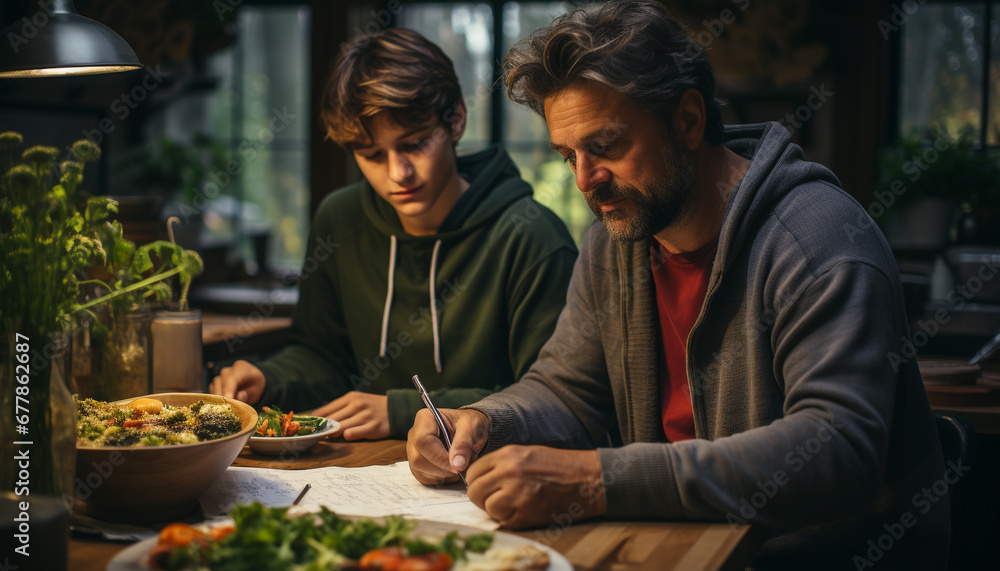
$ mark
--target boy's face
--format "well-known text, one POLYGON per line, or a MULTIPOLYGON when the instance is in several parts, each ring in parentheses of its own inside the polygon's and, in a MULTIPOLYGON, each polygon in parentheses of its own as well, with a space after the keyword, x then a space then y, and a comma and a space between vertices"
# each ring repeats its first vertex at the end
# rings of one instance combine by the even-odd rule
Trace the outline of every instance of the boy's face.
POLYGON ((464 106, 460 106, 461 114, 457 113, 451 129, 435 118, 416 128, 407 128, 400 125, 386 112, 381 112, 366 122, 372 138, 350 144, 352 151, 363 174, 378 195, 384 199, 396 210, 405 231, 411 234, 432 234, 436 231, 468 185, 458 176, 454 146, 464 132, 464 106))

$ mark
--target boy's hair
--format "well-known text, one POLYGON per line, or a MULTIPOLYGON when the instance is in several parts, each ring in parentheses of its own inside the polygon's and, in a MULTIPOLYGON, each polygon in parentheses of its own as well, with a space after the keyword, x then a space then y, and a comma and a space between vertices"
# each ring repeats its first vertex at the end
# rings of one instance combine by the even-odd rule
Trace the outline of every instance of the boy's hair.
POLYGON ((543 101, 579 80, 596 81, 626 95, 636 106, 656 115, 663 125, 667 125, 683 93, 693 87, 703 95, 707 116, 705 137, 712 145, 723 141, 723 127, 719 100, 715 99, 713 70, 705 52, 691 37, 683 24, 671 16, 661 2, 642 0, 612 0, 604 4, 576 10, 555 19, 549 27, 541 29, 517 44, 508 52, 504 64, 504 78, 509 99, 527 106, 544 118, 543 101))
POLYGON ((386 110, 396 122, 404 127, 417 127, 425 124, 434 116, 450 128, 462 96, 452 61, 440 48, 415 31, 402 28, 390 28, 376 33, 359 36, 343 44, 323 91, 320 112, 329 139, 343 146, 369 137, 365 121, 386 110))

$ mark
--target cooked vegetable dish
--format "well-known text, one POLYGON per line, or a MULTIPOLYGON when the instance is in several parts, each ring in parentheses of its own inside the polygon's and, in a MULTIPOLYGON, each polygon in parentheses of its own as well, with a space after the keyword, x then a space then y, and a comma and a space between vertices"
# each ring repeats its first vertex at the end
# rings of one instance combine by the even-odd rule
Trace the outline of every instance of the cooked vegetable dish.
POLYGON ((172 406, 151 398, 140 398, 123 405, 90 399, 79 400, 75 397, 78 415, 77 428, 78 432, 77 443, 78 447, 129 446, 157 446, 194 443, 222 438, 240 432, 242 424, 229 405, 208 403, 200 400, 188 406, 172 406))
POLYGON ((327 423, 327 419, 320 417, 300 415, 296 415, 292 412, 284 413, 276 407, 263 406, 259 415, 257 429, 254 435, 268 437, 280 437, 308 435, 324 429, 327 423))

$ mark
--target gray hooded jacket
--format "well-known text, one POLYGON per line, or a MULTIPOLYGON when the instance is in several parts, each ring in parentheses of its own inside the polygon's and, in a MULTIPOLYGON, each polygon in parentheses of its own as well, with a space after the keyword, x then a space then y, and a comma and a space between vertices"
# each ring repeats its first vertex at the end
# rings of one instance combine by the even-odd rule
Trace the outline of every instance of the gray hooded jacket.
POLYGON ((687 366, 697 439, 667 444, 659 411, 658 324, 654 286, 650 271, 650 242, 616 244, 598 223, 586 235, 556 330, 522 380, 472 406, 491 417, 488 451, 513 442, 580 448, 606 445, 606 433, 619 431, 625 445, 599 449, 609 518, 749 522, 769 535, 756 560, 760 568, 835 569, 944 569, 948 551, 948 500, 937 481, 961 477, 962 468, 944 466, 933 420, 915 361, 903 356, 908 329, 898 272, 891 250, 861 205, 845 192, 829 169, 806 160, 783 126, 771 123, 726 128, 726 146, 753 161, 728 203, 704 305, 687 341, 687 366))

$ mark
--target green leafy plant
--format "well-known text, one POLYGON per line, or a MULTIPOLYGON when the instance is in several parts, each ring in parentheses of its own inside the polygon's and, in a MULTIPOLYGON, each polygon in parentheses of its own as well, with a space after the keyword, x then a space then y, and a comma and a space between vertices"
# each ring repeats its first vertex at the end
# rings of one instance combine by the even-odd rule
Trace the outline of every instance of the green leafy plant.
MULTIPOLYGON (((79 291, 78 268, 101 262, 106 254, 95 234, 115 210, 115 203, 103 197, 82 198, 77 194, 85 164, 99 159, 100 150, 87 140, 72 144, 67 160, 58 163, 60 151, 54 147, 34 146, 20 152, 24 137, 12 131, 0 133, 0 406, 9 413, 19 411, 18 434, 29 436, 34 445, 33 460, 28 470, 33 494, 67 494, 72 484, 75 444, 72 408, 63 373, 53 358, 66 353, 65 331, 71 323, 71 312, 79 291), (15 403, 15 376, 18 399, 15 403)), ((0 464, 0 488, 11 491, 17 479, 28 479, 10 462, 0 464)), ((0 435, 5 455, 16 438, 12 421, 0 424, 0 435)))
POLYGON ((78 270, 96 264, 103 264, 107 255, 99 236, 109 216, 117 211, 116 203, 106 197, 81 198, 78 192, 85 163, 99 160, 100 149, 88 141, 77 141, 70 149, 70 158, 58 164, 59 150, 53 147, 31 146, 18 156, 17 151, 23 144, 22 135, 12 132, 0 133, 0 228, 0 291, 0 316, 5 334, 28 330, 44 335, 67 329, 79 290, 78 270))
POLYGON ((187 295, 192 278, 203 270, 203 262, 196 252, 182 248, 173 243, 161 240, 137 247, 132 241, 123 238, 121 225, 112 221, 110 231, 103 232, 102 241, 111 255, 107 256, 106 270, 113 280, 109 282, 94 278, 81 282, 99 285, 107 292, 102 296, 73 306, 74 311, 86 310, 97 305, 109 303, 113 313, 144 305, 146 300, 151 297, 161 302, 171 301, 173 291, 166 279, 177 275, 182 285, 179 301, 180 309, 187 310, 187 295), (154 262, 154 258, 160 261, 159 267, 154 262))
POLYGON ((210 179, 210 174, 214 172, 226 172, 231 157, 225 146, 216 139, 204 135, 196 134, 186 142, 179 141, 165 137, 129 156, 120 163, 116 169, 129 184, 144 188, 161 188, 189 204, 195 200, 197 194, 210 179))
POLYGON ((117 210, 117 201, 105 196, 82 196, 79 189, 85 163, 100 159, 100 148, 85 139, 71 145, 68 159, 58 164, 59 150, 53 147, 35 146, 23 151, 18 162, 16 151, 23 143, 23 136, 14 132, 0 133, 0 167, 5 174, 0 179, 0 224, 0 291, 0 317, 4 325, 3 334, 29 327, 42 334, 69 330, 73 314, 108 302, 114 310, 143 303, 150 296, 165 302, 172 296, 168 278, 178 275, 182 283, 181 304, 186 305, 186 292, 192 278, 204 269, 198 253, 165 241, 158 241, 138 247, 131 241, 124 238, 121 223, 109 219, 117 210), (80 285, 97 284, 105 288, 102 296, 79 304, 80 285), (110 280, 86 279, 85 271, 103 267, 110 280))
POLYGON ((978 149, 969 133, 964 133, 958 137, 952 137, 935 129, 925 134, 915 133, 901 137, 892 145, 884 149, 879 158, 879 174, 877 189, 884 196, 892 196, 901 206, 925 197, 954 199, 956 204, 965 204, 976 206, 995 204, 1000 200, 1000 166, 996 159, 978 149))

